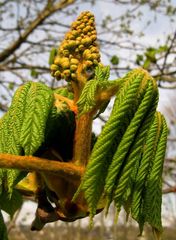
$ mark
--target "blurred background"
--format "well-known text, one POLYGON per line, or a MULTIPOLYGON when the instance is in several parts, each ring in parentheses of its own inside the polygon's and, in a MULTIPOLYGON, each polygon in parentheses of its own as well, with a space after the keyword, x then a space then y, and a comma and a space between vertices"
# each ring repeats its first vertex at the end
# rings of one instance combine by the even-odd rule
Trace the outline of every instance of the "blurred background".
MULTIPOLYGON (((163 239, 174 240, 176 235, 176 26, 176 0, 153 0, 149 1, 143 0, 92 0, 88 1, 74 0, 20 0, 0 0, 0 117, 6 112, 10 104, 14 92, 18 86, 28 81, 41 81, 53 88, 64 85, 64 81, 57 82, 50 74, 48 61, 50 52, 53 47, 57 48, 64 37, 65 33, 69 30, 70 25, 82 11, 89 10, 95 15, 98 35, 98 41, 101 53, 101 59, 104 65, 110 65, 111 69, 111 78, 114 79, 122 76, 132 69, 140 66, 148 70, 156 80, 159 87, 160 95, 158 110, 165 114, 168 123, 169 129, 168 143, 163 176, 163 194, 162 215, 164 230, 163 239)), ((85 219, 70 223, 56 222, 52 224, 48 224, 41 232, 35 233, 30 231, 30 225, 34 217, 36 206, 35 202, 25 201, 18 212, 16 213, 11 221, 8 215, 4 214, 6 219, 10 240, 45 239, 53 240, 66 239, 70 240, 73 239, 97 240, 106 239, 131 240, 140 239, 147 240, 152 239, 152 230, 146 226, 143 237, 138 237, 138 229, 136 223, 131 220, 126 224, 126 216, 122 210, 118 223, 115 223, 115 208, 111 206, 110 213, 106 219, 103 212, 94 218, 94 229, 89 229, 89 220, 85 219)), ((108 118, 112 105, 112 101, 107 109, 95 122, 93 130, 98 134, 108 118)))

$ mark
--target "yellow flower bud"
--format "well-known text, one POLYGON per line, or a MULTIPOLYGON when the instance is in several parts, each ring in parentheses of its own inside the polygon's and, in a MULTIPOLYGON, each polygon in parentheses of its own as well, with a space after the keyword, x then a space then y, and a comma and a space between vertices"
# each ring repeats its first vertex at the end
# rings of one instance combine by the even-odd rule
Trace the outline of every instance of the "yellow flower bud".
POLYGON ((78 66, 74 64, 70 66, 70 70, 73 72, 75 72, 77 70, 78 66))
POLYGON ((56 56, 54 60, 54 64, 59 65, 61 64, 61 60, 60 56, 56 56))
POLYGON ((95 35, 91 35, 91 38, 92 42, 96 40, 97 38, 97 36, 95 35))
POLYGON ((97 30, 93 30, 91 31, 92 35, 96 35, 97 34, 96 31, 97 30))
POLYGON ((70 70, 68 69, 66 70, 64 70, 63 73, 64 78, 71 76, 70 75, 70 70))
POLYGON ((77 25, 76 21, 75 23, 74 21, 71 25, 72 30, 73 29, 76 29, 77 25))
POLYGON ((58 70, 57 70, 54 75, 59 81, 61 78, 61 72, 58 70))
POLYGON ((88 21, 88 17, 86 16, 84 16, 82 21, 85 23, 89 22, 88 21))
POLYGON ((78 36, 78 32, 76 30, 72 30, 72 33, 74 37, 77 37, 78 36))
POLYGON ((62 52, 65 57, 68 57, 69 55, 69 50, 63 50, 63 52, 62 52))
POLYGON ((78 65, 79 61, 75 58, 72 58, 70 61, 71 65, 72 64, 78 65))
POLYGON ((81 38, 80 36, 75 39, 80 42, 81 42, 82 38, 82 36, 81 38))
POLYGON ((95 59, 94 58, 93 63, 96 67, 97 66, 99 62, 95 59))
POLYGON ((94 60, 95 59, 99 59, 99 57, 100 57, 98 53, 92 53, 91 55, 91 59, 94 60))
POLYGON ((57 71, 59 69, 58 65, 54 64, 53 63, 50 67, 50 70, 53 71, 57 71))
POLYGON ((83 22, 79 27, 79 29, 84 29, 85 28, 85 24, 83 22))
POLYGON ((88 22, 89 27, 90 26, 93 26, 94 24, 94 20, 90 19, 88 22))
POLYGON ((82 39, 81 44, 86 45, 84 46, 89 46, 92 42, 92 41, 90 37, 85 37, 87 38, 82 39))
POLYGON ((83 53, 83 57, 84 59, 88 59, 91 54, 91 51, 88 49, 86 49, 83 53))
POLYGON ((76 80, 77 78, 76 74, 74 73, 72 73, 71 76, 72 80, 76 80))
POLYGON ((61 65, 63 69, 66 69, 70 67, 70 65, 69 58, 62 58, 62 62, 61 65))
POLYGON ((80 51, 84 51, 85 48, 84 45, 83 46, 82 44, 78 46, 78 48, 80 51))
POLYGON ((99 51, 98 47, 92 46, 90 50, 92 54, 93 53, 99 53, 99 51))
POLYGON ((58 56, 54 60, 54 65, 51 66, 51 73, 57 75, 57 79, 63 78, 67 81, 79 79, 79 75, 83 69, 83 75, 80 75, 81 79, 83 78, 87 79, 94 74, 94 69, 99 63, 100 59, 99 50, 96 41, 96 36, 95 23, 93 14, 88 11, 85 11, 78 17, 76 21, 72 23, 70 31, 65 35, 65 39, 60 46, 58 50, 58 56))
POLYGON ((94 17, 93 16, 93 14, 91 12, 87 11, 85 13, 88 18, 94 17))
POLYGON ((93 64, 93 62, 89 60, 85 61, 85 64, 86 68, 92 66, 93 64))
POLYGON ((87 26, 83 29, 84 34, 85 33, 87 33, 91 31, 91 27, 89 25, 87 26))
POLYGON ((72 40, 68 42, 67 47, 69 49, 75 50, 73 49, 75 49, 77 45, 75 40, 72 40))

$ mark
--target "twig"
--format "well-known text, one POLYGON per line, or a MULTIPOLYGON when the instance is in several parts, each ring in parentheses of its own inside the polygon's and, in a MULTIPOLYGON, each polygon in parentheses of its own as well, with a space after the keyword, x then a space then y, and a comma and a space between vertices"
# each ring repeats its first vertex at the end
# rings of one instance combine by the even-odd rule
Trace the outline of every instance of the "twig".
POLYGON ((14 169, 20 169, 28 171, 33 171, 49 173, 55 174, 60 176, 66 179, 71 181, 74 180, 80 180, 80 179, 83 174, 85 169, 83 167, 77 166, 70 162, 66 163, 67 162, 60 162, 53 160, 49 160, 47 159, 30 156, 20 156, 8 154, 0 154, 0 167, 14 169))
POLYGON ((172 187, 170 187, 163 190, 162 193, 165 194, 172 193, 176 193, 176 186, 172 187))
POLYGON ((50 16, 57 11, 62 9, 70 5, 76 1, 73 0, 69 0, 65 1, 61 1, 50 7, 46 6, 44 8, 41 12, 30 24, 17 40, 12 43, 8 48, 4 49, 4 51, 0 53, 0 62, 4 61, 6 59, 18 49, 21 45, 34 30, 41 24, 42 24, 45 19, 50 16))

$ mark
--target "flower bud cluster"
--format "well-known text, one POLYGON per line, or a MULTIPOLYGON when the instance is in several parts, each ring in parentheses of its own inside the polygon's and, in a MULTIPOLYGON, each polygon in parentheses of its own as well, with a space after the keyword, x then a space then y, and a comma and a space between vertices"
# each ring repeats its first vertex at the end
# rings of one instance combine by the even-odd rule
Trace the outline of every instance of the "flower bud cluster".
POLYGON ((54 60, 54 64, 50 66, 52 76, 56 77, 57 80, 64 79, 67 81, 75 80, 79 78, 78 74, 83 74, 87 78, 93 77, 95 67, 99 64, 100 60, 99 48, 96 42, 97 37, 96 33, 95 24, 95 20, 93 14, 88 11, 84 11, 86 12, 82 12, 75 22, 73 22, 71 26, 71 30, 65 35, 65 39, 61 44, 58 50, 58 53, 54 60))

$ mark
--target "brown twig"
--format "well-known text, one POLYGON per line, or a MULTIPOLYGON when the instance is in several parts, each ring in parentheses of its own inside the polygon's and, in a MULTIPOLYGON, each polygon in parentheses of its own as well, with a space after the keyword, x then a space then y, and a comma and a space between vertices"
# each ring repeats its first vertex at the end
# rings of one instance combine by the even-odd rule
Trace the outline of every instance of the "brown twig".
POLYGON ((53 160, 49 160, 47 159, 30 156, 20 156, 8 154, 0 154, 0 167, 14 169, 20 169, 28 171, 34 171, 39 172, 52 173, 64 178, 68 180, 68 179, 73 180, 80 180, 80 179, 84 172, 84 167, 77 166, 70 162, 66 163, 67 162, 60 162, 53 160))
POLYGON ((68 0, 64 1, 60 1, 57 3, 53 5, 49 6, 48 5, 44 7, 44 8, 40 13, 30 24, 26 29, 19 37, 16 41, 15 41, 9 46, 0 53, 0 62, 4 61, 6 59, 18 49, 21 45, 27 38, 37 27, 43 23, 43 21, 57 11, 62 9, 70 5, 76 1, 74 0, 68 0))
POLYGON ((172 187, 170 187, 163 190, 162 193, 165 194, 172 193, 176 193, 176 186, 172 187))

